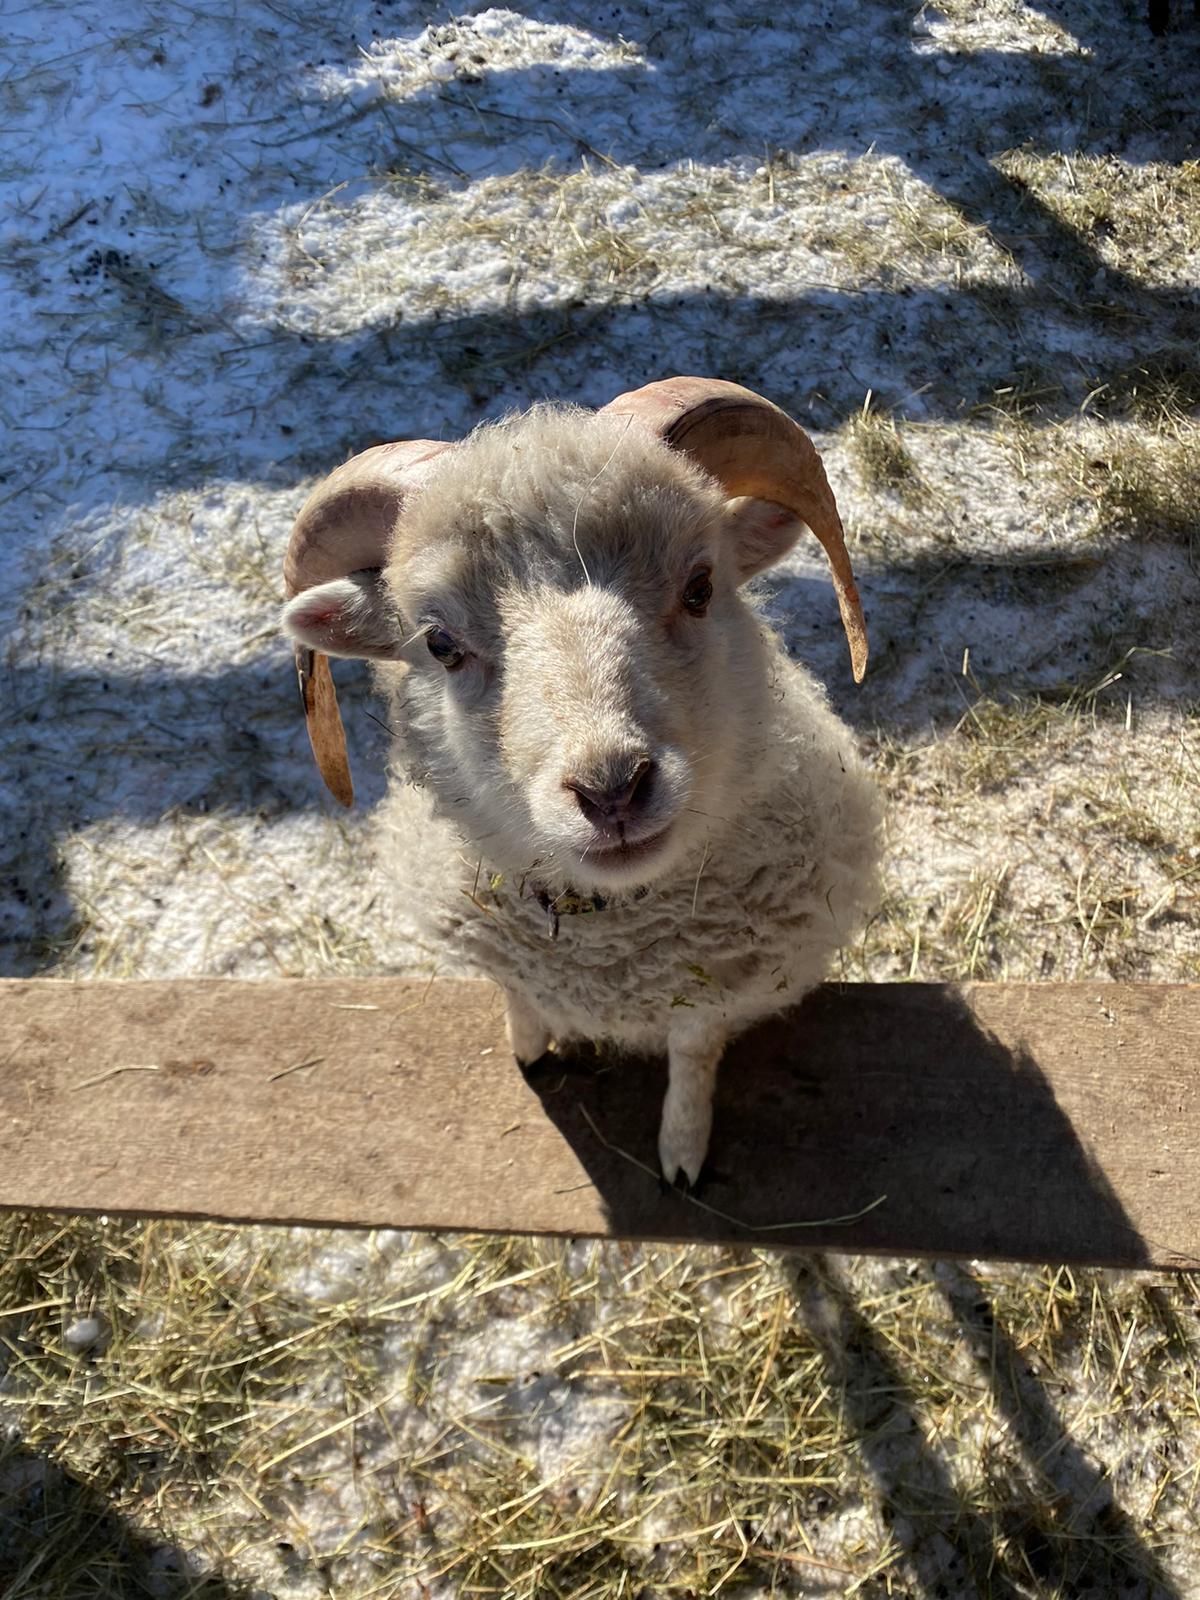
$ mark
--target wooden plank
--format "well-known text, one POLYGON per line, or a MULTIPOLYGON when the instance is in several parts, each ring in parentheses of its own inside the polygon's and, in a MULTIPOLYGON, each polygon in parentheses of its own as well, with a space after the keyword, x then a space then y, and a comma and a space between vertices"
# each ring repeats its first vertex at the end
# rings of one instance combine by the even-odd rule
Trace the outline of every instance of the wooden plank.
POLYGON ((376 980, 261 982, 0 982, 0 1207, 253 1221, 717 1241, 893 1253, 1175 1267, 1195 1265, 1200 1254, 1200 985, 832 986, 735 1045, 721 1071, 712 1154, 715 1172, 696 1201, 661 1189, 652 1169, 665 1072, 661 1062, 605 1062, 586 1051, 528 1085, 505 1051, 499 994, 482 982, 376 980))

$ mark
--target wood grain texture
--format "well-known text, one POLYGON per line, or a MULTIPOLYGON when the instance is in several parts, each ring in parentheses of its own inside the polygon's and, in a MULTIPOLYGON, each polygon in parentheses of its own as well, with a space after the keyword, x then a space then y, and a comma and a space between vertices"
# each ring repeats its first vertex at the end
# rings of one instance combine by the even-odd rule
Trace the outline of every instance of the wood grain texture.
POLYGON ((831 986, 732 1047, 720 1076, 710 1176, 697 1202, 660 1189, 654 1169, 657 1122, 666 1078, 662 1062, 602 1059, 588 1049, 526 1083, 505 1049, 499 992, 483 982, 361 981, 0 982, 0 1207, 275 1222, 700 1240, 887 1253, 1172 1267, 1200 1265, 1200 985, 831 986))

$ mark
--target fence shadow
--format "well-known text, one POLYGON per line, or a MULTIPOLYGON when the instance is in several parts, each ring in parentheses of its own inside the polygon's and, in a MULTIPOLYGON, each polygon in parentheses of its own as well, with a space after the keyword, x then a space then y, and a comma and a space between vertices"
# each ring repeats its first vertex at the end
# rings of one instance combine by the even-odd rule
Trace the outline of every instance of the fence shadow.
MULTIPOLYGON (((986 227, 1025 272, 1026 284, 933 290, 898 286, 769 298, 711 292, 402 322, 328 339, 270 328, 271 348, 181 325, 174 332, 220 369, 231 358, 255 407, 244 437, 202 396, 197 448, 171 464, 172 487, 209 482, 217 461, 247 477, 293 482, 380 434, 421 434, 431 426, 413 391, 476 415, 550 393, 598 404, 610 396, 597 374, 619 372, 628 385, 687 368, 738 378, 827 427, 857 411, 867 387, 894 404, 921 390, 920 415, 954 417, 994 403, 997 391, 1028 370, 1052 384, 1038 404, 1044 420, 1073 414, 1083 393, 1099 391, 1099 409, 1136 412, 1149 367, 1200 400, 1193 297, 1186 290, 1152 289, 1106 264, 1096 245, 987 159, 986 149, 1025 141, 1057 151, 1057 121, 1087 105, 1090 151, 1113 146, 1122 99, 1145 97, 1139 159, 1178 162, 1194 154, 1193 134, 1161 90, 1164 66, 1178 85, 1196 62, 1193 29, 1173 35, 1171 59, 1138 32, 1119 60, 1099 7, 1046 0, 1037 7, 1095 46, 1091 59, 1001 61, 988 51, 957 64, 954 95, 938 93, 931 61, 911 54, 912 8, 875 2, 854 18, 894 92, 864 129, 834 91, 853 60, 833 60, 821 78, 822 135, 897 155, 970 221, 986 227), (907 132, 918 111, 948 117, 956 130, 942 157, 930 157, 907 132), (868 371, 854 370, 841 351, 863 325, 872 330, 868 371), (331 418, 320 436, 295 437, 313 415, 331 418)), ((901 1207, 912 1238, 943 1237, 946 1253, 1042 1255, 1051 1244, 1137 1266, 1147 1254, 1102 1176, 1092 1168, 1033 1059, 1005 1051, 953 1007, 930 1021, 920 1060, 903 1058, 906 1018, 867 1038, 855 1001, 828 990, 811 1001, 791 1055, 789 1023, 760 1028, 731 1051, 720 1089, 711 1203, 744 1220, 747 1242, 836 1242, 849 1249, 883 1248, 901 1207), (754 1232, 784 1219, 854 1213, 886 1191, 890 1205, 836 1231, 754 1232), (980 1063, 969 1099, 953 1070, 965 1058, 980 1063), (930 1183, 929 1126, 939 1131, 939 1183, 930 1183)), ((229 808, 267 817, 325 804, 309 766, 283 655, 204 678, 156 671, 60 672, 20 667, 10 676, 6 716, 23 719, 21 766, 2 825, 14 852, 3 868, 13 898, 0 913, 0 973, 30 972, 72 918, 58 866, 57 841, 70 829, 109 815, 144 821, 229 808)), ((999 1406, 1082 1525, 1103 1534, 1084 1553, 1055 1528, 1000 1526, 960 1501, 946 1466, 920 1438, 917 1403, 896 1363, 834 1269, 820 1262, 795 1267, 797 1298, 822 1344, 895 1530, 930 1593, 949 1581, 932 1533, 948 1541, 977 1592, 1010 1597, 1031 1580, 1077 1593, 1176 1594, 1098 1477, 1070 1443, 1062 1420, 967 1273, 951 1268, 940 1280, 999 1406), (916 1450, 916 1481, 896 1470, 916 1450)), ((78 1592, 128 1600, 146 1593, 241 1600, 241 1589, 172 1574, 173 1551, 148 1545, 69 1472, 21 1450, 0 1465, 10 1501, 0 1511, 0 1580, 47 1556, 56 1527, 80 1527, 78 1592)), ((542 1083, 542 1099, 612 1208, 614 1226, 700 1240, 717 1231, 711 1217, 632 1168, 621 1150, 652 1166, 662 1065, 646 1063, 638 1096, 620 1082, 629 1067, 593 1072, 542 1083)), ((641 72, 626 77, 642 131, 605 154, 636 162, 665 110, 680 151, 709 142, 707 99, 690 125, 641 72)), ((899 731, 920 693, 879 679, 856 699, 834 680, 839 709, 864 725, 886 715, 899 731)), ((363 677, 342 674, 364 804, 379 793, 363 677)), ((808 148, 798 141, 779 147, 776 96, 759 93, 760 119, 739 128, 739 146, 768 142, 784 159, 808 148)), ((901 650, 909 621, 904 597, 887 605, 878 655, 901 650)), ((943 590, 948 608, 987 576, 965 560, 943 590)), ((576 4, 571 13, 606 34, 619 28, 620 9, 576 4)), ((500 117, 452 85, 449 115, 500 117)), ((914 564, 895 575, 924 594, 935 570, 914 564)), ((1033 594, 1013 635, 1047 626, 1033 594)), ((671 65, 672 31, 652 36, 655 63, 671 65)), ((574 162, 582 143, 566 133, 555 154, 574 162)), ((380 116, 377 145, 386 155, 391 129, 380 116)), ((553 22, 563 10, 531 5, 553 22)))
POLYGON ((222 1600, 249 1600, 250 1589, 217 1576, 198 1573, 178 1546, 148 1539, 134 1531, 103 1497, 64 1467, 20 1444, 0 1445, 0 1593, 32 1596, 44 1592, 63 1596, 65 1600, 222 1600))
POLYGON ((984 1600, 1013 1600, 1034 1592, 1101 1600, 1119 1594, 1133 1600, 1184 1600, 1128 1515, 1117 1506, 1111 1484, 1071 1441, 1068 1426, 1046 1391, 1016 1354, 1011 1338, 993 1313, 984 1288, 963 1269, 948 1268, 948 1295, 968 1344, 1037 1485, 1008 1495, 1003 1510, 979 1506, 956 1484, 947 1459, 931 1443, 921 1425, 922 1405, 895 1356, 833 1262, 820 1257, 788 1266, 800 1315, 823 1354, 828 1380, 841 1401, 846 1425, 856 1438, 879 1497, 881 1515, 925 1594, 978 1595, 984 1600))
POLYGON ((543 1067, 533 1079, 544 1108, 573 1148, 601 1196, 614 1230, 681 1241, 729 1240, 802 1249, 788 1264, 799 1313, 816 1340, 880 1498, 883 1517, 926 1594, 973 1594, 1004 1600, 1034 1592, 1182 1600, 1100 1469, 1072 1442, 1066 1422, 1005 1329, 983 1287, 965 1267, 943 1263, 933 1271, 1019 1451, 1023 1466, 992 1509, 974 1502, 922 1428, 923 1407, 892 1350, 824 1250, 966 1257, 1146 1264, 1149 1252, 1108 1181, 1090 1157, 1030 1050, 1009 1047, 983 1029, 963 1001, 946 992, 916 985, 869 992, 830 986, 815 993, 791 1016, 754 1030, 732 1047, 719 1079, 710 1172, 696 1202, 664 1189, 655 1179, 655 1136, 666 1071, 662 1062, 606 1062, 582 1053, 543 1067), (858 1220, 802 1226, 804 1218, 845 1218, 880 1200, 858 1220))
MULTIPOLYGON (((541 157, 567 171, 589 153, 581 129, 570 126, 574 95, 609 106, 610 158, 658 171, 688 155, 713 162, 759 150, 783 165, 818 149, 868 149, 898 157, 931 189, 1000 242, 1023 271, 1021 282, 920 286, 879 275, 866 287, 759 296, 705 285, 677 294, 615 288, 592 299, 531 308, 390 317, 335 336, 299 331, 268 310, 249 332, 198 307, 172 314, 171 350, 191 349, 220 380, 228 406, 203 391, 187 417, 192 443, 148 464, 141 428, 131 426, 97 470, 101 495, 117 480, 131 500, 229 475, 290 485, 376 438, 436 432, 547 394, 594 403, 672 369, 719 373, 769 393, 814 425, 834 426, 861 408, 864 391, 930 419, 987 410, 1005 386, 1044 383, 1035 404, 1040 421, 1073 414, 1086 393, 1096 413, 1137 414, 1149 389, 1200 404, 1194 297, 1188 286, 1151 287, 1110 265, 1095 236, 1074 226, 991 158, 1007 146, 1098 154, 1124 149, 1136 125, 1137 160, 1179 163, 1194 154, 1194 125, 1178 113, 1200 55, 1200 29, 1181 28, 1166 51, 1147 35, 1139 8, 1128 9, 1126 30, 1085 0, 1045 0, 1040 12, 1082 40, 1088 54, 937 50, 915 32, 923 8, 868 0, 846 27, 802 23, 769 53, 732 17, 699 97, 687 77, 686 29, 648 26, 644 11, 581 3, 560 9, 531 1, 529 17, 574 22, 604 39, 645 37, 645 64, 563 73, 549 63, 503 71, 505 106, 561 88, 564 118, 538 121, 541 157), (953 123, 955 138, 931 144, 928 126, 953 123), (869 74, 861 96, 843 92, 854 73, 869 74)), ((269 817, 324 804, 291 709, 290 674, 282 653, 272 660, 197 673, 114 662, 111 671, 54 670, 23 662, 11 670, 0 732, 14 775, 0 781, 0 973, 36 972, 71 936, 73 914, 59 868, 59 840, 107 816, 143 821, 222 810, 269 817)), ((790 646, 828 682, 836 709, 859 729, 881 726, 900 736, 958 721, 963 703, 946 662, 962 659, 962 613, 990 614, 1009 648, 987 661, 986 629, 972 631, 972 668, 1013 694, 1052 691, 1065 682, 1096 681, 1127 650, 1166 649, 1125 669, 1141 704, 1189 693, 1200 644, 1162 636, 1151 598, 1196 583, 1181 542, 1099 552, 1091 562, 922 557, 862 575, 873 642, 873 673, 861 690, 851 690, 828 585, 798 578, 775 589, 776 611, 790 646), (1123 637, 1073 638, 1063 592, 1090 589, 1099 615, 1124 614, 1123 637)), ((358 106, 346 161, 375 154, 383 172, 409 114, 444 141, 507 116, 486 73, 424 87, 407 100, 358 106)), ((378 743, 361 677, 341 672, 363 805, 380 794, 378 743)), ((126 318, 143 318, 147 360, 157 360, 163 331, 137 299, 138 268, 79 278, 80 299, 125 299, 126 318)), ((28 432, 13 499, 48 470, 57 447, 28 432)), ((106 246, 100 225, 85 238, 55 237, 51 255, 80 261, 106 246)), ((528 160, 526 135, 493 140, 497 173, 528 160)), ((449 193, 458 179, 443 163, 425 173, 449 193)), ((362 5, 352 20, 369 34, 374 12, 362 5)), ((145 439, 164 437, 147 409, 145 439)), ((207 660, 182 640, 178 659, 207 660)), ((77 339, 75 315, 63 320, 64 339, 77 339)), ((81 571, 76 592, 104 578, 81 571)), ((406 171, 424 170, 408 146, 406 171)), ((118 326, 97 316, 101 339, 118 326)))
MULTIPOLYGON (((152 492, 164 475, 144 441, 168 439, 170 484, 207 484, 217 475, 291 482, 361 446, 370 435, 419 436, 549 394, 598 404, 622 387, 677 371, 711 371, 763 389, 823 427, 857 412, 865 392, 926 418, 958 417, 1016 386, 1036 389, 1041 418, 1073 415, 1086 395, 1094 411, 1137 410, 1151 375, 1190 405, 1200 399, 1191 286, 1148 286, 1101 248, 1104 230, 1078 227, 996 160, 1008 148, 1068 156, 1125 153, 1138 162, 1182 163, 1196 155, 1191 103, 1200 56, 1200 27, 1181 27, 1164 47, 1150 38, 1135 6, 1122 26, 1096 5, 1047 2, 1040 11, 1082 40, 1086 53, 934 49, 913 31, 925 8, 868 0, 844 28, 820 19, 779 32, 771 52, 732 17, 696 94, 687 27, 648 28, 645 10, 580 4, 571 17, 603 40, 645 37, 646 65, 563 72, 549 64, 502 71, 503 94, 487 75, 424 87, 403 100, 330 107, 349 127, 337 170, 387 175, 403 145, 403 170, 452 195, 467 176, 419 147, 444 150, 487 129, 492 175, 549 163, 562 172, 599 157, 653 173, 687 160, 770 159, 783 165, 822 150, 892 155, 969 223, 983 227, 1021 271, 1020 281, 914 283, 880 268, 863 287, 753 296, 710 284, 677 295, 638 280, 594 285, 588 298, 522 310, 364 311, 361 326, 335 334, 294 323, 289 295, 240 319, 163 295, 150 264, 131 259, 124 230, 54 238, 51 255, 75 274, 102 343, 142 339, 151 366, 161 350, 165 299, 173 359, 221 374, 228 404, 213 406, 206 391, 181 412, 189 442, 165 435, 148 386, 144 429, 131 425, 96 470, 129 472, 126 493, 152 492), (562 116, 514 116, 513 105, 540 106, 549 95, 562 116), (93 274, 87 263, 109 252, 118 264, 93 274), (604 131, 590 125, 600 92, 604 131)), ((68 371, 79 317, 42 317, 68 371)), ((56 447, 27 436, 22 474, 33 483, 56 447)), ((217 297, 237 307, 243 262, 235 250, 217 297)), ((528 15, 561 24, 562 8, 529 5, 528 15)), ((75 406, 108 404, 101 385, 75 406)), ((363 6, 364 34, 379 19, 363 6)))
POLYGON ((656 1134, 666 1079, 665 1061, 610 1061, 583 1051, 542 1061, 531 1079, 547 1114, 571 1146, 596 1188, 615 1235, 695 1241, 740 1238, 750 1243, 884 1253, 1145 1265, 1148 1248, 1060 1107, 1043 1071, 1025 1046, 1011 1047, 985 1030, 962 998, 939 985, 827 986, 812 993, 796 1011, 755 1028, 731 1045, 718 1078, 709 1172, 698 1202, 663 1188, 657 1179, 656 1134))
MULTIPOLYGON (((28 976, 54 960, 71 935, 76 913, 64 884, 60 845, 71 833, 109 819, 149 825, 178 817, 233 815, 268 822, 313 809, 335 810, 310 759, 289 656, 282 640, 276 650, 252 661, 199 673, 111 663, 99 668, 10 667, 0 737, 7 769, 0 793, 0 976, 28 976)), ((1100 682, 1120 661, 1120 711, 1131 692, 1142 707, 1191 698, 1200 666, 1200 637, 1173 635, 1167 620, 1184 592, 1200 590, 1182 544, 1127 541, 1083 562, 927 556, 861 572, 872 643, 872 669, 861 687, 852 683, 834 597, 817 550, 806 574, 767 583, 766 606, 792 652, 826 682, 836 712, 861 733, 882 729, 897 737, 920 737, 955 726, 965 713, 960 672, 964 615, 970 616, 974 695, 1057 697, 1100 682), (1122 619, 1119 637, 1099 625, 1080 637, 1072 620, 1087 613, 1122 619)), ((356 821, 362 821, 383 793, 387 733, 368 673, 360 663, 338 662, 336 671, 357 790, 356 821)))

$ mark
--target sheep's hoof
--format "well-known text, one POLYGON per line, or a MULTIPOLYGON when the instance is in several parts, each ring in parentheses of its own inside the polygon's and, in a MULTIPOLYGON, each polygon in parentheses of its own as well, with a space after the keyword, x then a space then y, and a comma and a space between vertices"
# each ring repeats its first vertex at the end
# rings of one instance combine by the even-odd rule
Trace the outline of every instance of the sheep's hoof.
POLYGON ((706 1188, 710 1177, 707 1162, 701 1168, 697 1177, 693 1180, 683 1167, 677 1168, 673 1179, 668 1179, 664 1172, 659 1175, 659 1193, 663 1196, 673 1193, 688 1197, 697 1197, 702 1188, 706 1188))
POLYGON ((712 1121, 711 1106, 706 1100, 692 1100, 668 1092, 659 1133, 658 1148, 660 1169, 668 1183, 689 1193, 695 1193, 706 1158, 712 1121))

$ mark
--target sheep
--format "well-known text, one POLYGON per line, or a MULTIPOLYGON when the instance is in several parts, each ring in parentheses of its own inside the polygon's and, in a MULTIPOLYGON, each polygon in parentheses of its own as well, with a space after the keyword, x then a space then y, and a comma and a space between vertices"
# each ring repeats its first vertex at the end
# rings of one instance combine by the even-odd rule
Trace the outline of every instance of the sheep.
POLYGON ((835 504, 812 441, 785 413, 746 389, 716 380, 680 378, 647 385, 596 412, 547 402, 449 444, 423 440, 376 447, 350 460, 319 485, 299 515, 289 548, 284 628, 294 641, 315 755, 333 791, 347 804, 353 793, 326 655, 373 659, 394 739, 381 817, 381 862, 439 942, 500 985, 507 1000, 507 1041, 523 1070, 563 1041, 589 1039, 668 1056, 668 1084, 657 1142, 663 1177, 685 1189, 697 1185, 709 1145, 715 1073, 729 1037, 796 1001, 825 976, 835 953, 869 914, 876 892, 880 823, 877 794, 847 729, 741 593, 742 585, 788 552, 806 522, 827 549, 857 680, 866 668, 866 633, 835 504))

